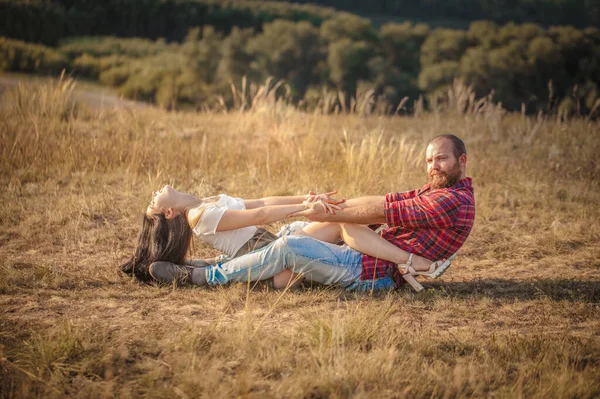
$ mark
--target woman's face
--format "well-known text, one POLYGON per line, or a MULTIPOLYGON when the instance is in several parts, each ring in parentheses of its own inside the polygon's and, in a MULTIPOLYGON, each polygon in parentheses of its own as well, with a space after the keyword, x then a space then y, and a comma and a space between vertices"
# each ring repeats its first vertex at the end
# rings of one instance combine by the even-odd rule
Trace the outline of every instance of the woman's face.
POLYGON ((168 216, 168 212, 173 212, 177 207, 180 193, 174 189, 169 185, 165 185, 164 187, 154 192, 153 192, 151 200, 146 212, 149 216, 150 215, 158 213, 162 213, 168 216))

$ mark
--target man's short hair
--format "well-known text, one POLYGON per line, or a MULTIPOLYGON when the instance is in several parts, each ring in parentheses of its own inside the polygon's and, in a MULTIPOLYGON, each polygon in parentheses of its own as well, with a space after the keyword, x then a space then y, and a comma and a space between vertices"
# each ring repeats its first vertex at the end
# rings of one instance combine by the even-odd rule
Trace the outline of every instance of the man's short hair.
POLYGON ((458 158, 462 155, 467 153, 466 148, 464 143, 460 138, 453 134, 443 134, 438 136, 437 136, 432 139, 431 142, 444 138, 445 139, 449 139, 453 144, 453 153, 456 158, 458 158))

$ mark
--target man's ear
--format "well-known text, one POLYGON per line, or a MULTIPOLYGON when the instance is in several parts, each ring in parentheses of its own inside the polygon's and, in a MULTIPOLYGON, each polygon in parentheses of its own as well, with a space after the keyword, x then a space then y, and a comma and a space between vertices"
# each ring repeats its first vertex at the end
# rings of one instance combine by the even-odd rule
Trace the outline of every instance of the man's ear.
POLYGON ((165 218, 169 220, 174 218, 175 216, 175 212, 173 208, 167 208, 165 212, 165 218))
POLYGON ((464 167, 465 166, 467 161, 467 157, 466 154, 462 154, 459 158, 459 165, 464 167))

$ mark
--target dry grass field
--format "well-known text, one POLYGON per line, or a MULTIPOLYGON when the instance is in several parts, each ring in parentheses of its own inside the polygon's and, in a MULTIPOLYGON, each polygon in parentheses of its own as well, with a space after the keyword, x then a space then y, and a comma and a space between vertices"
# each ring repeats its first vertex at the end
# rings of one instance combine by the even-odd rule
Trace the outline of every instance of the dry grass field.
MULTIPOLYGON (((333 398, 460 397, 591 398, 600 396, 600 123, 582 117, 561 122, 556 116, 529 117, 504 113, 500 107, 484 102, 480 108, 458 95, 443 110, 407 117, 363 116, 358 113, 330 115, 302 113, 267 95, 257 99, 250 109, 196 113, 169 112, 149 107, 89 107, 75 101, 70 81, 50 85, 18 87, 3 92, 0 117, 0 398, 120 397, 238 397, 333 398), (417 295, 407 286, 393 292, 359 294, 331 288, 308 286, 283 292, 241 284, 214 289, 145 285, 119 275, 116 267, 132 254, 142 215, 153 190, 165 183, 204 196, 223 192, 248 198, 338 189, 343 198, 411 189, 426 182, 424 150, 430 137, 450 131, 464 138, 468 151, 468 174, 474 178, 477 215, 472 234, 444 278, 426 283, 426 289, 417 295)), ((193 256, 215 256, 215 251, 195 242, 193 256)))

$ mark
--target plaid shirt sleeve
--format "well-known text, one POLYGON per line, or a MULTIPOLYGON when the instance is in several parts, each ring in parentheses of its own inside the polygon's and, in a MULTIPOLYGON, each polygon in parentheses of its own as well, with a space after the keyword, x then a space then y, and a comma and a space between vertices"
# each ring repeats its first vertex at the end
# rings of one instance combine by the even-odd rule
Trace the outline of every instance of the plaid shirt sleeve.
POLYGON ((387 201, 385 205, 385 214, 387 224, 391 227, 400 227, 416 229, 423 228, 447 228, 452 226, 455 218, 459 212, 460 202, 456 195, 445 190, 435 190, 413 198, 396 201, 387 201))
POLYGON ((403 200, 416 197, 418 194, 419 190, 414 190, 410 191, 393 193, 390 193, 386 195, 386 202, 402 201, 403 200))

